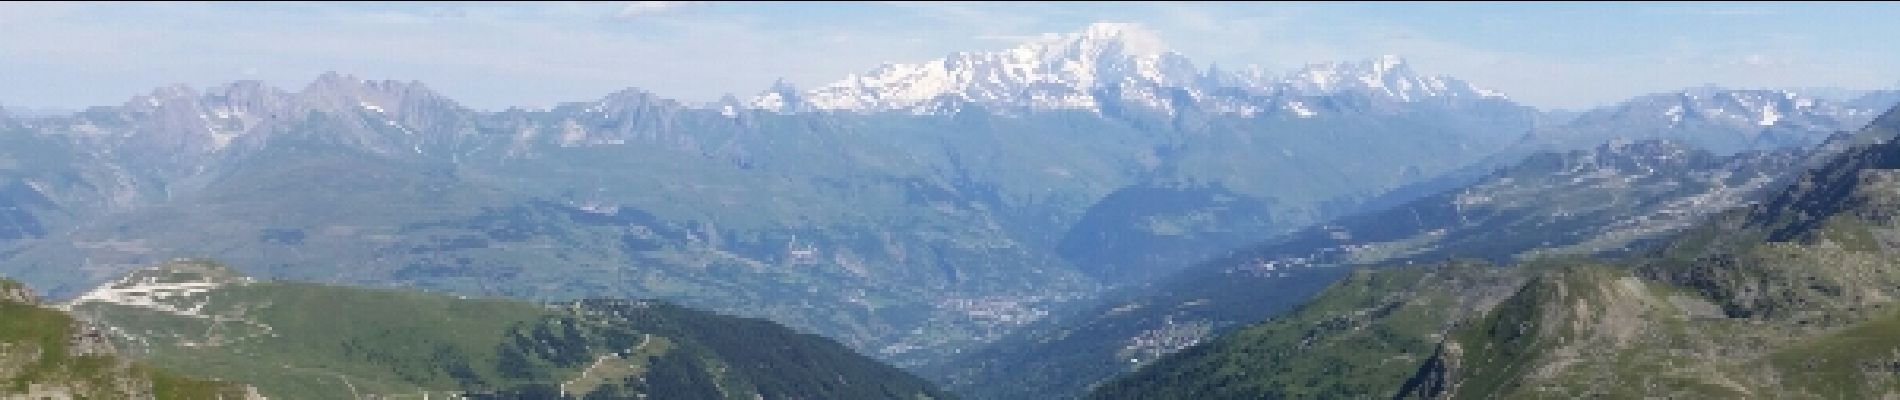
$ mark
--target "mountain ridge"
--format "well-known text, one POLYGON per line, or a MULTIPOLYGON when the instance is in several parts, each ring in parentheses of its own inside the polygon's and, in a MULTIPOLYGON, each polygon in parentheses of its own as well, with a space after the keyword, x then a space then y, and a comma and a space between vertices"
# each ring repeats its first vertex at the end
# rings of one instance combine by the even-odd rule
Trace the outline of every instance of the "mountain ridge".
MULTIPOLYGON (((1555 257, 1503 270, 1525 283, 1475 313, 1408 320, 1391 313, 1352 313, 1334 308, 1334 315, 1375 316, 1362 329, 1389 334, 1369 339, 1357 329, 1297 337, 1272 334, 1302 329, 1328 313, 1267 321, 1156 363, 1211 372, 1200 376, 1166 368, 1144 368, 1099 387, 1090 398, 1168 398, 1225 390, 1228 395, 1254 397, 1283 395, 1299 388, 1261 384, 1273 379, 1304 380, 1339 397, 1464 398, 1610 396, 1875 398, 1900 393, 1888 367, 1900 345, 1888 334, 1900 319, 1892 312, 1896 278, 1890 255, 1895 251, 1895 156, 1900 153, 1900 107, 1895 107, 1855 133, 1845 149, 1827 153, 1762 202, 1729 209, 1643 253, 1607 262, 1555 257), (1303 343, 1359 342, 1334 354, 1298 354, 1303 343), (1274 364, 1243 356, 1260 350, 1288 356, 1274 364), (1339 368, 1377 372, 1337 375, 1339 368), (1344 366, 1325 363, 1336 358, 1354 359, 1344 366)), ((1475 287, 1467 284, 1436 285, 1407 276, 1456 269, 1436 264, 1373 272, 1428 293, 1458 293, 1475 287)), ((1343 283, 1320 296, 1366 297, 1343 283)), ((1407 302, 1417 312, 1444 312, 1443 306, 1407 302)))
MULTIPOLYGON (((291 91, 251 81, 205 89, 162 87, 124 102, 64 116, 6 119, 0 151, 0 268, 59 297, 77 296, 132 269, 182 256, 223 258, 258 276, 371 286, 399 285, 474 295, 558 299, 600 296, 664 298, 697 307, 763 317, 838 339, 867 354, 910 365, 976 347, 1114 285, 1139 284, 1245 242, 1295 229, 1397 188, 1454 170, 1468 170, 1549 118, 1509 100, 1474 94, 1469 101, 1437 102, 1421 91, 1456 84, 1424 80, 1397 58, 1308 67, 1310 88, 1204 91, 1202 99, 1246 99, 1256 106, 1313 106, 1310 119, 1285 110, 1250 117, 1226 112, 1186 91, 1098 90, 1088 95, 1106 99, 1152 95, 1184 106, 1164 113, 1138 103, 1103 102, 1103 113, 1070 109, 1018 113, 970 107, 948 114, 753 111, 735 96, 712 106, 686 104, 635 87, 541 110, 471 111, 415 82, 373 81, 332 73, 291 91), (1149 243, 1167 248, 1144 257, 1125 243, 1149 243)), ((1112 54, 1128 77, 1145 79, 1123 53, 1162 60, 1155 48, 1078 48, 1077 54, 1112 54)), ((1241 73, 1211 67, 1156 81, 1210 86, 1208 75, 1241 73)), ((1434 190, 1417 189, 1380 200, 1398 205, 1434 190)), ((1180 343, 1163 340, 1141 352, 1165 352, 1180 343)), ((1719 125, 1709 135, 1735 132, 1719 125)))
POLYGON ((1159 278, 1109 292, 1076 307, 1052 312, 1048 320, 1025 327, 1014 335, 953 360, 930 364, 932 374, 950 377, 945 384, 974 398, 1038 398, 1073 396, 1086 387, 1263 318, 1274 318, 1296 308, 1358 266, 1388 266, 1469 261, 1502 263, 1549 257, 1625 254, 1640 251, 1730 207, 1748 205, 1793 178, 1791 170, 1812 156, 1805 150, 1752 151, 1722 157, 1675 141, 1612 142, 1586 150, 1541 152, 1463 184, 1384 209, 1339 218, 1224 251, 1159 278), (1023 387, 999 387, 981 384, 999 379, 1030 379, 1037 383, 1023 387))
POLYGON ((847 75, 843 80, 801 93, 781 80, 747 102, 753 108, 777 112, 828 110, 852 112, 905 112, 915 114, 942 114, 959 112, 966 105, 1006 114, 1069 109, 1103 113, 1122 106, 1173 115, 1192 109, 1245 116, 1274 115, 1309 118, 1321 113, 1355 109, 1351 102, 1411 102, 1437 98, 1449 101, 1494 99, 1509 100, 1505 95, 1447 76, 1419 76, 1397 55, 1385 55, 1357 62, 1314 63, 1286 75, 1271 75, 1255 65, 1230 73, 1214 68, 1200 69, 1185 57, 1168 49, 1161 39, 1137 23, 1094 23, 1074 33, 1048 34, 1007 50, 992 52, 959 52, 936 60, 913 64, 887 63, 864 73, 847 75), (1347 105, 1336 104, 1335 96, 1345 96, 1347 105))

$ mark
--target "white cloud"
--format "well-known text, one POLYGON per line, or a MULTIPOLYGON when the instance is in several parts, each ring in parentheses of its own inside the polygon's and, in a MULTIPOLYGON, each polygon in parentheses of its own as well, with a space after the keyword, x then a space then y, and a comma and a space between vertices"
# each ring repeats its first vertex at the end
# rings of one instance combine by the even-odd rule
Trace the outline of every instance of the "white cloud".
POLYGON ((621 18, 631 19, 669 12, 706 3, 702 1, 634 1, 621 8, 616 15, 621 18))

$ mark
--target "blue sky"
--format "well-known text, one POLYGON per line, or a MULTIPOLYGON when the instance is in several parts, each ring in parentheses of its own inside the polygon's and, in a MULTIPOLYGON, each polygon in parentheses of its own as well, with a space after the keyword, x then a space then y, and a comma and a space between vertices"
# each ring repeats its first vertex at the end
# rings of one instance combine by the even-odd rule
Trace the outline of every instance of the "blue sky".
POLYGON ((781 77, 803 87, 818 86, 886 62, 921 62, 956 51, 999 50, 1041 33, 1074 31, 1096 21, 1140 22, 1197 63, 1235 67, 1254 63, 1273 71, 1288 71, 1309 63, 1363 59, 1382 54, 1403 54, 1419 72, 1456 76, 1536 107, 1576 109, 1604 105, 1638 95, 1707 84, 1749 88, 1828 87, 1871 89, 1900 87, 1900 30, 1888 26, 1900 17, 1900 3, 920 3, 891 2, 806 3, 684 2, 514 3, 256 3, 178 2, 170 3, 0 3, 0 105, 50 109, 119 104, 133 95, 176 82, 201 87, 254 78, 294 91, 329 70, 371 79, 419 80, 466 105, 484 110, 590 100, 629 86, 688 101, 710 101, 723 94, 751 95, 781 77))

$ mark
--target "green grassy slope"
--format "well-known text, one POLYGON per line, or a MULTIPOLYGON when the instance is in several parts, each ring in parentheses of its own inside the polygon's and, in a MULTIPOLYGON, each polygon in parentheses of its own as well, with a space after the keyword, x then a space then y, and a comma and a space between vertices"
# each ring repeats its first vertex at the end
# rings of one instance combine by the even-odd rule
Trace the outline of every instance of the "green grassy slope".
MULTIPOLYGON (((22 396, 26 398, 52 397, 190 399, 245 398, 245 387, 225 382, 188 378, 172 372, 129 361, 111 352, 75 352, 75 339, 82 336, 79 323, 68 314, 39 304, 32 299, 0 296, 0 397, 22 396)), ((24 293, 23 286, 15 281, 0 279, 0 293, 24 293)))
MULTIPOLYGON (((1453 327, 1424 360, 1406 362, 1415 372, 1399 381, 1386 363, 1433 345, 1405 335, 1370 335, 1362 332, 1406 331, 1415 324, 1404 319, 1375 320, 1362 328, 1302 335, 1263 335, 1258 333, 1326 325, 1319 318, 1274 320, 1182 353, 1103 386, 1097 396, 1161 398, 1231 393, 1195 391, 1268 386, 1275 389, 1231 394, 1240 397, 1310 397, 1314 388, 1368 388, 1332 394, 1435 398, 1886 398, 1900 395, 1900 342, 1891 335, 1900 324, 1895 301, 1900 293, 1900 205, 1900 141, 1864 142, 1819 165, 1767 202, 1725 213, 1681 234, 1653 252, 1615 263, 1554 259, 1522 271, 1531 278, 1500 303, 1463 314, 1438 311, 1427 320, 1453 327), (1334 343, 1357 338, 1368 341, 1338 350, 1275 358, 1257 354, 1287 354, 1315 343, 1334 343), (1274 371, 1274 375, 1240 375, 1237 371, 1274 371), (1308 381, 1284 381, 1288 377, 1316 377, 1308 381)), ((1863 134, 1891 136, 1900 123, 1900 109, 1881 117, 1863 134)), ((1329 299, 1354 298, 1355 284, 1336 285, 1308 308, 1326 311, 1329 299)), ((1320 314, 1339 318, 1360 314, 1345 308, 1320 314)), ((1390 270, 1375 274, 1401 277, 1418 272, 1390 270)), ((1466 291, 1473 286, 1452 284, 1437 290, 1466 291)))
POLYGON ((1096 388, 1090 397, 1104 399, 1295 398, 1344 398, 1391 397, 1430 355, 1451 321, 1484 305, 1498 301, 1523 281, 1521 272, 1478 263, 1456 262, 1444 266, 1405 268, 1384 271, 1360 270, 1329 287, 1323 294, 1293 312, 1272 321, 1248 327, 1168 357, 1096 388))
POLYGON ((71 307, 110 326, 114 341, 143 355, 153 364, 199 376, 253 382, 267 397, 292 399, 403 398, 437 397, 454 394, 508 398, 578 398, 596 393, 612 398, 646 394, 663 398, 694 398, 702 394, 720 398, 942 398, 946 396, 921 379, 860 355, 829 339, 794 332, 772 322, 713 314, 658 302, 594 300, 547 305, 511 300, 469 298, 405 290, 354 288, 290 282, 255 282, 214 263, 183 261, 143 270, 85 295, 71 307), (142 293, 169 293, 144 298, 142 293))

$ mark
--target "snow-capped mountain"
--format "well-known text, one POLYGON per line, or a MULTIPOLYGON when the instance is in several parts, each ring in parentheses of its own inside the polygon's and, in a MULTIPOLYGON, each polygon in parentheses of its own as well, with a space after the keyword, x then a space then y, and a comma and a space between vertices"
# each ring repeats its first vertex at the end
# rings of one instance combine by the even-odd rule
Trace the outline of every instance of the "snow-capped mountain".
POLYGON ((1087 110, 1101 113, 1105 108, 1136 108, 1169 113, 1191 107, 1217 113, 1251 115, 1275 113, 1308 118, 1327 111, 1364 107, 1363 103, 1404 103, 1434 100, 1462 100, 1505 99, 1504 95, 1454 78, 1417 74, 1399 56, 1387 55, 1361 61, 1313 64, 1289 74, 1274 74, 1254 65, 1231 73, 1215 68, 1199 69, 1188 58, 1172 51, 1151 31, 1134 23, 1095 23, 1076 33, 1050 34, 1008 50, 993 52, 961 52, 928 62, 912 64, 887 63, 863 74, 854 74, 824 87, 802 92, 781 81, 748 102, 751 107, 779 112, 826 110, 861 112, 901 111, 917 114, 952 113, 969 104, 1004 113, 1038 110, 1087 110))
MULTIPOLYGON (((1413 72, 1403 58, 1395 55, 1385 55, 1357 62, 1313 64, 1269 84, 1285 88, 1288 93, 1304 96, 1321 96, 1351 93, 1371 94, 1401 101, 1413 101, 1430 98, 1507 98, 1503 93, 1478 87, 1467 82, 1444 76, 1424 76, 1413 72)), ((1257 81, 1256 85, 1270 83, 1257 81)))
POLYGON ((1891 104, 1878 104, 1874 101, 1844 102, 1824 99, 1784 90, 1741 90, 1716 87, 1699 87, 1679 91, 1641 96, 1619 104, 1586 112, 1568 123, 1537 134, 1540 140, 1586 145, 1612 139, 1675 139, 1721 153, 1750 149, 1813 145, 1834 132, 1850 130, 1865 124, 1891 104))
POLYGON ((1646 96, 1631 100, 1612 110, 1617 114, 1643 113, 1647 117, 1673 125, 1679 125, 1691 120, 1738 126, 1771 126, 1779 124, 1813 125, 1818 123, 1836 125, 1835 119, 1856 117, 1867 119, 1876 114, 1878 110, 1850 108, 1838 102, 1814 98, 1789 91, 1775 90, 1731 90, 1713 87, 1702 87, 1671 93, 1646 96))
MULTIPOLYGON (((1187 58, 1172 52, 1151 32, 1134 24, 1099 23, 1073 34, 1047 36, 1001 52, 959 52, 937 60, 914 64, 887 63, 863 74, 854 74, 841 81, 802 94, 802 102, 813 109, 867 111, 906 110, 919 113, 936 113, 961 101, 992 107, 1044 109, 1095 109, 1101 103, 1094 90, 1104 87, 1148 89, 1124 94, 1131 97, 1145 97, 1161 107, 1157 89, 1190 86, 1199 75, 1187 58)), ((783 111, 799 103, 780 86, 754 99, 754 106, 783 111)))

